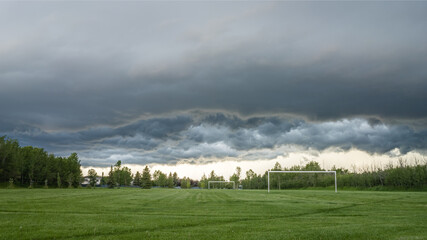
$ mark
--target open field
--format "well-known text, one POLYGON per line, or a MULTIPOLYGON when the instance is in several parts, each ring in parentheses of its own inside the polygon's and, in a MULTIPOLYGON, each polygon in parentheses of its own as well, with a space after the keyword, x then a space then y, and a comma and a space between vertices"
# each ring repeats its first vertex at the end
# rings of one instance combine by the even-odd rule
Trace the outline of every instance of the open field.
POLYGON ((344 191, 336 193, 329 190, 297 190, 275 191, 269 194, 265 191, 207 190, 153 189, 149 190, 135 189, 0 189, 0 239, 190 239, 369 239, 427 239, 427 192, 390 192, 344 191))

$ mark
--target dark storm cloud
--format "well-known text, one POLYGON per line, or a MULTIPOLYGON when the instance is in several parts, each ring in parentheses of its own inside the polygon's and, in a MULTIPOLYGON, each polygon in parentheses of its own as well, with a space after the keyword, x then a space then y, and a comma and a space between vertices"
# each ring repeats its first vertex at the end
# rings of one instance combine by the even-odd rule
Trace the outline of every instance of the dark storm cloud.
POLYGON ((159 114, 196 109, 222 110, 246 115, 277 113, 295 114, 315 120, 324 120, 358 116, 375 116, 387 121, 391 119, 423 119, 427 117, 427 80, 427 47, 426 16, 427 4, 422 2, 396 3, 286 3, 203 3, 175 3, 175 12, 169 12, 163 3, 119 3, 2 3, 1 25, 3 40, 0 47, 0 76, 1 80, 0 99, 1 118, 16 120, 45 129, 82 129, 103 124, 124 124, 151 113, 159 114), (194 17, 187 14, 192 7, 198 10, 194 17), (112 16, 121 16, 113 21, 112 16))
POLYGON ((345 149, 355 147, 373 153, 384 153, 398 147, 402 152, 426 148, 427 98, 427 30, 427 3, 423 2, 220 2, 204 3, 190 2, 160 3, 148 2, 104 3, 60 2, 1 2, 0 10, 0 133, 16 137, 24 144, 34 144, 61 153, 79 150, 88 161, 113 161, 123 155, 133 162, 172 162, 180 159, 242 157, 254 159, 261 155, 277 156, 275 149, 291 144, 321 150, 330 147, 345 149), (112 151, 100 154, 106 147, 112 151))
POLYGON ((410 151, 427 150, 427 130, 418 131, 404 125, 389 125, 358 118, 335 121, 317 122, 310 122, 300 119, 284 117, 270 117, 242 118, 235 115, 219 113, 205 113, 202 117, 200 112, 196 115, 189 114, 175 117, 154 118, 141 120, 116 128, 108 127, 87 129, 79 132, 58 131, 49 133, 39 130, 31 132, 25 131, 21 132, 15 131, 8 135, 20 139, 25 143, 44 146, 50 151, 67 154, 71 151, 78 151, 85 164, 107 165, 119 160, 124 160, 128 163, 175 163, 182 160, 197 161, 211 161, 215 159, 238 158, 247 160, 270 159, 293 152, 285 149, 295 145, 299 149, 324 151, 331 148, 344 150, 357 149, 370 153, 383 154, 398 148, 403 155, 410 151), (237 127, 236 122, 241 123, 237 127))

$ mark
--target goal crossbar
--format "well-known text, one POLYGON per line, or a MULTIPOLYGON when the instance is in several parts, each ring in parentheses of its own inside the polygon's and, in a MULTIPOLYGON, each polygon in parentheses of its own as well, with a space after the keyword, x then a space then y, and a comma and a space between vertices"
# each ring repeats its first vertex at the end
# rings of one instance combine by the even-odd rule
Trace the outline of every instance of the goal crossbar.
POLYGON ((235 189, 235 182, 233 181, 208 181, 208 189, 210 189, 210 183, 233 183, 233 189, 235 189))
POLYGON ((337 192, 337 184, 336 171, 278 171, 272 170, 274 171, 268 171, 268 194, 270 191, 270 173, 332 173, 334 174, 335 182, 335 192, 337 192))

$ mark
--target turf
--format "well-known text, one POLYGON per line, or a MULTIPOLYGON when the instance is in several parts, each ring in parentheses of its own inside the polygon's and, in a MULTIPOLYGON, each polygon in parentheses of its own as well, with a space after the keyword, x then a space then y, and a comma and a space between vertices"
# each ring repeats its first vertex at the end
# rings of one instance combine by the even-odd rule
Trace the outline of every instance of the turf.
POLYGON ((0 239, 181 239, 427 239, 427 192, 393 192, 347 191, 338 192, 317 190, 297 190, 275 191, 269 194, 265 191, 235 190, 199 190, 155 189, 147 190, 123 189, 0 189, 0 239))

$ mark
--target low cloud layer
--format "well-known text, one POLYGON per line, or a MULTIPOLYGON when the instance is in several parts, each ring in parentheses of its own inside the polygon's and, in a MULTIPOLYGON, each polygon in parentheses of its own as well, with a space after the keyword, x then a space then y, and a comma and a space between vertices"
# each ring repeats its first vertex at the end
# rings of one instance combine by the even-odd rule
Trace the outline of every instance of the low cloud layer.
POLYGON ((84 164, 102 165, 111 164, 118 160, 123 160, 129 163, 143 164, 152 163, 176 163, 180 161, 184 161, 197 163, 230 158, 245 160, 260 160, 271 159, 297 151, 322 151, 328 149, 344 151, 352 149, 358 149, 373 154, 388 154, 397 148, 403 154, 412 151, 425 151, 427 147, 427 130, 416 130, 404 125, 389 125, 360 118, 321 122, 308 122, 302 119, 283 117, 260 117, 244 119, 234 115, 219 113, 195 113, 172 117, 154 118, 141 120, 119 127, 107 127, 93 128, 75 132, 66 131, 52 132, 34 131, 12 132, 11 136, 22 139, 24 143, 45 146, 49 151, 60 152, 75 151, 79 152, 84 164))

